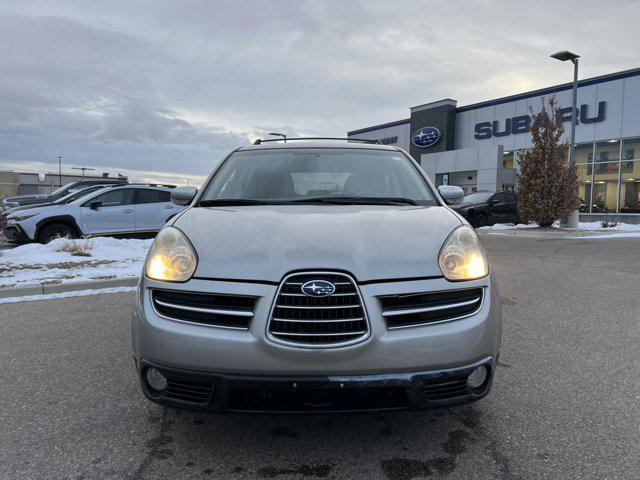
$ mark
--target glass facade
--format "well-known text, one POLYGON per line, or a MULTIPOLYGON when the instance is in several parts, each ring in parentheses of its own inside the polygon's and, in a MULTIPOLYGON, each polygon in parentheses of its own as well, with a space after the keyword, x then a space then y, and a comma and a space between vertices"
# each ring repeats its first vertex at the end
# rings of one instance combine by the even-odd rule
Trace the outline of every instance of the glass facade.
POLYGON ((579 179, 580 213, 640 213, 640 136, 635 138, 617 139, 586 143, 576 145, 575 156, 579 179))

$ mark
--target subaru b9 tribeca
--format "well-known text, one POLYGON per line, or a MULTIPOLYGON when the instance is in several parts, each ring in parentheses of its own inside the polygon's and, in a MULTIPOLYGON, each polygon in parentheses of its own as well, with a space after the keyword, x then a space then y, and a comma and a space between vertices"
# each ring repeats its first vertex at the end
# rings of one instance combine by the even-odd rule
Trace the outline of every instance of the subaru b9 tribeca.
POLYGON ((193 188, 175 189, 173 199, 192 204, 160 231, 149 252, 135 302, 132 329, 134 358, 144 394, 149 400, 176 408, 224 412, 294 412, 426 409, 473 402, 489 394, 501 341, 501 305, 484 249, 474 230, 443 201, 463 195, 458 187, 435 188, 414 160, 400 148, 363 142, 288 141, 263 142, 235 150, 220 163, 199 193, 193 188))

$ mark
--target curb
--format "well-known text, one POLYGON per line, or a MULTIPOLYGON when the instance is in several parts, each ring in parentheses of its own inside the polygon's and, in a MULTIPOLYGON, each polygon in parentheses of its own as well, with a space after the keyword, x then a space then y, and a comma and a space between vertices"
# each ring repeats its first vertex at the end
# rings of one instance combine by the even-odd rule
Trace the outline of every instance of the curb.
POLYGON ((42 284, 22 287, 12 287, 0 289, 0 298, 9 298, 26 296, 41 295, 86 290, 96 290, 108 288, 137 286, 138 282, 138 277, 130 277, 132 278, 114 279, 77 282, 73 282, 51 285, 42 284))

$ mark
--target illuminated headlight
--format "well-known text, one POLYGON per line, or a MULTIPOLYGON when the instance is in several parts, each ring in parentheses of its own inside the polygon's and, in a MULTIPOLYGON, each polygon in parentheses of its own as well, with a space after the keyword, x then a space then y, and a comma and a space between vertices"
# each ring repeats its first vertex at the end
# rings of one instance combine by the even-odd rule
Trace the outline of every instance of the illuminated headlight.
POLYGON ((17 222, 25 220, 33 217, 37 215, 38 214, 26 214, 28 215, 15 216, 11 216, 6 219, 10 220, 17 221, 17 222))
POLYGON ((486 253, 475 232, 471 227, 464 225, 454 230, 444 243, 439 256, 439 265, 446 279, 454 281, 479 279, 488 275, 488 262, 486 253))
POLYGON ((197 256, 194 249, 188 239, 179 229, 170 226, 161 230, 155 239, 147 256, 145 267, 146 276, 151 279, 156 280, 174 282, 183 282, 189 280, 195 271, 197 264, 197 256))

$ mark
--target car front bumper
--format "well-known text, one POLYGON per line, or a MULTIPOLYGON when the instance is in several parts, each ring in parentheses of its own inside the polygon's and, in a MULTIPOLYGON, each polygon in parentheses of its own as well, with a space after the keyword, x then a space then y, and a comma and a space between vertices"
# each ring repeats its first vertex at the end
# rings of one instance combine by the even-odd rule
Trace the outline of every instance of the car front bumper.
POLYGON ((2 230, 4 235, 9 241, 14 242, 27 242, 31 240, 22 228, 17 224, 6 224, 2 226, 2 230))
POLYGON ((486 396, 491 388, 495 363, 493 356, 474 363, 454 369, 374 375, 360 375, 290 376, 227 374, 191 371, 165 367, 142 360, 136 363, 144 395, 151 401, 174 408, 214 412, 249 413, 313 413, 435 409, 474 402, 486 396), (168 387, 161 392, 152 389, 144 377, 148 368, 157 368, 168 380, 168 387), (480 387, 473 389, 466 384, 467 377, 479 366, 484 366, 488 373, 486 380, 480 387))
MULTIPOLYGON (((190 404, 151 394, 143 381, 143 389, 150 400, 178 407, 217 411, 232 410, 252 410, 247 407, 237 408, 237 391, 244 389, 246 395, 260 395, 264 398, 300 396, 291 385, 320 385, 322 399, 329 390, 339 396, 339 383, 350 385, 348 392, 361 387, 374 392, 381 386, 385 387, 373 395, 393 396, 399 408, 431 408, 475 401, 487 394, 491 386, 495 359, 500 349, 502 321, 500 299, 491 277, 462 284, 447 281, 443 278, 361 284, 357 285, 369 320, 370 335, 360 343, 338 348, 308 349, 274 343, 267 335, 267 323, 278 286, 270 284, 196 279, 178 285, 153 281, 143 277, 140 282, 135 302, 132 329, 133 350, 141 380, 146 366, 152 366, 177 377, 176 382, 190 386, 180 378, 210 379, 213 384, 213 395, 206 403, 190 404), (258 298, 249 330, 234 330, 169 319, 158 314, 153 307, 150 292, 153 288, 190 292, 198 292, 254 296, 258 298), (482 287, 485 292, 481 307, 473 315, 441 323, 390 330, 383 317, 379 297, 387 295, 445 291, 462 288, 482 287), (427 400, 420 392, 426 379, 459 375, 465 378, 477 363, 486 363, 489 369, 489 380, 484 391, 458 394, 438 401, 427 400)), ((296 411, 300 408, 272 407, 279 411, 296 411)), ((360 410, 340 407, 336 410, 360 410)))

